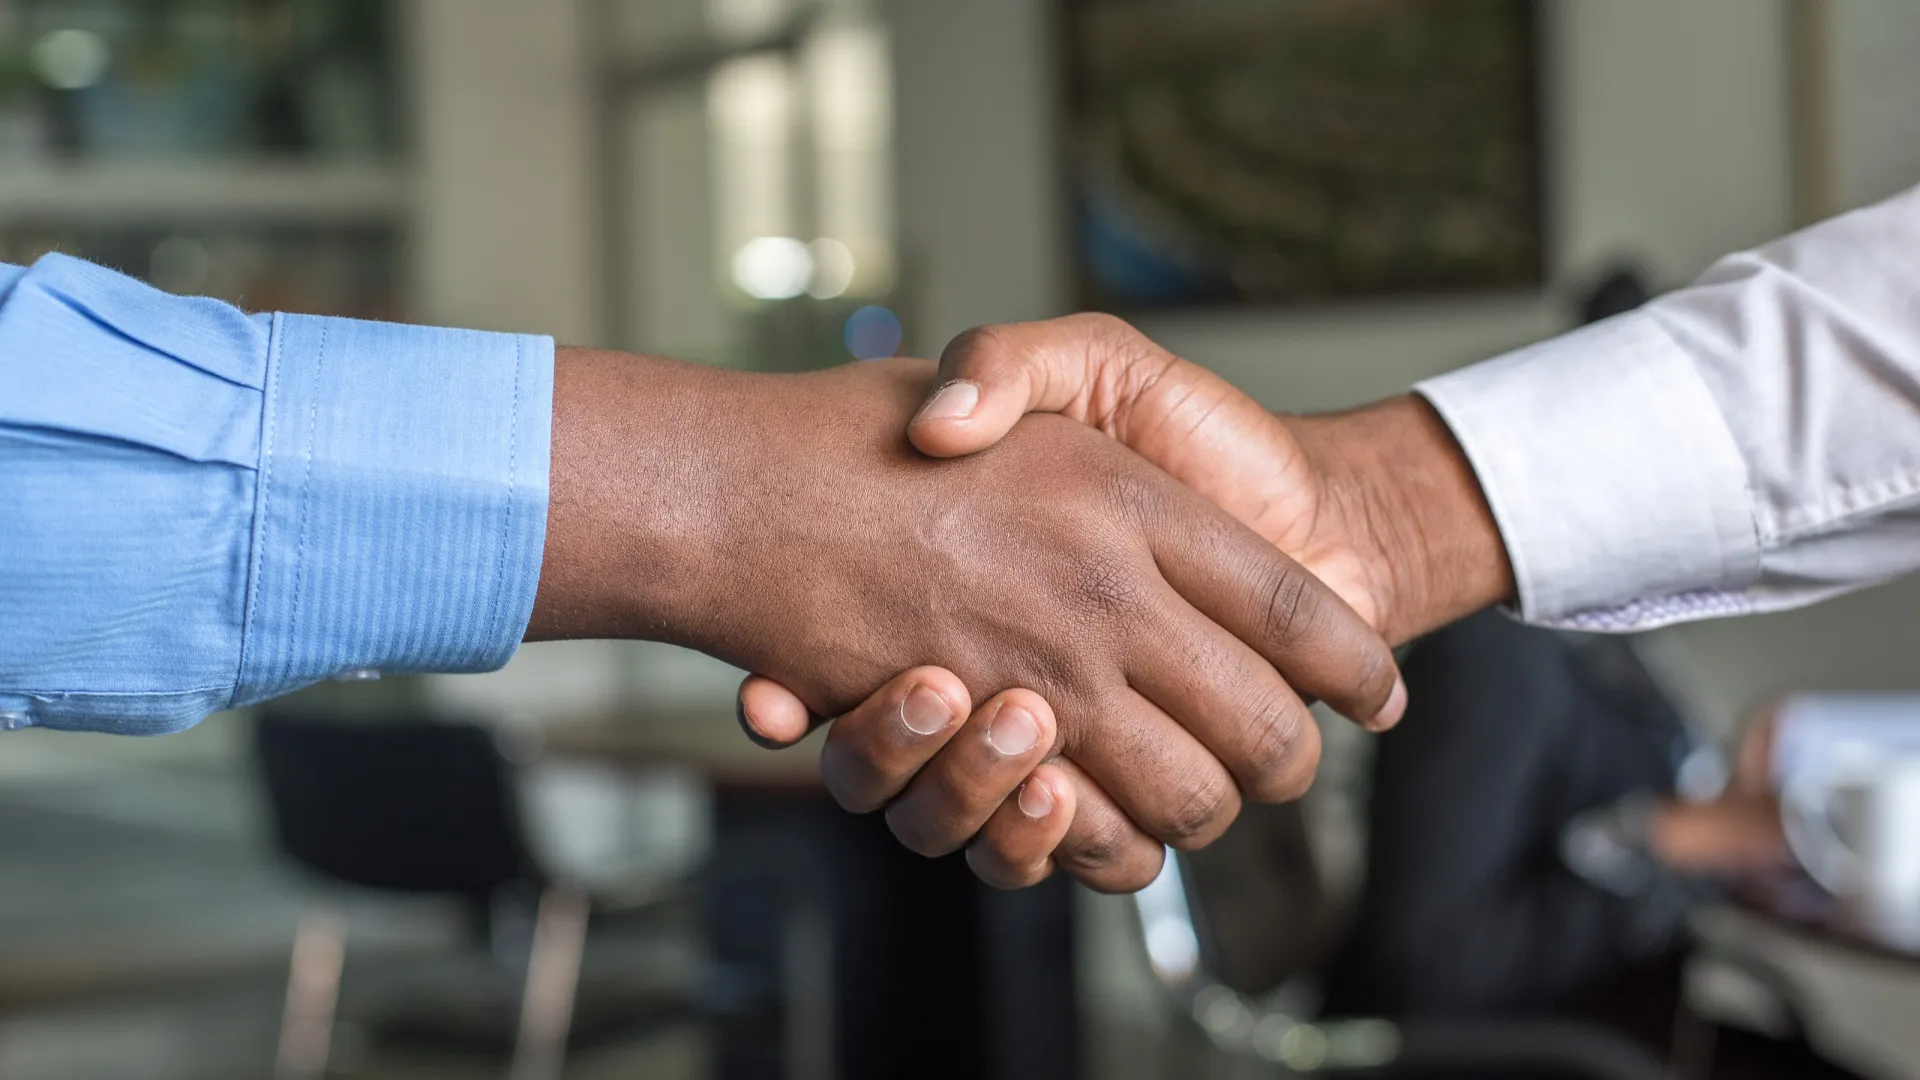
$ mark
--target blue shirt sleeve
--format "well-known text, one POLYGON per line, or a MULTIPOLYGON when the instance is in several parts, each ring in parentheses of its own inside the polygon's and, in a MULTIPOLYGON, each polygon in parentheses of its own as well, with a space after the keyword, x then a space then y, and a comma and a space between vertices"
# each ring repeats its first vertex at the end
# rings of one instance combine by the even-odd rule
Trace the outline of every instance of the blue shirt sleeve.
POLYGON ((219 709, 250 704, 347 671, 459 672, 495 669, 512 656, 529 620, 545 541, 554 347, 550 339, 290 315, 250 316, 215 300, 175 297, 78 259, 52 254, 28 269, 0 266, 0 728, 30 726, 146 735, 176 731, 219 709))

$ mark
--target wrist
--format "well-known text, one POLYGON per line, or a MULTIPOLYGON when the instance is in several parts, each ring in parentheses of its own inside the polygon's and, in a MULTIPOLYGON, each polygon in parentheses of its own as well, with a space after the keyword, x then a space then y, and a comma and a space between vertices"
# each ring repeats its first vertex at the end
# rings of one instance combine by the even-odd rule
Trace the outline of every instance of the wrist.
POLYGON ((1382 635, 1398 644, 1492 604, 1512 599, 1515 589, 1511 566, 1497 527, 1470 463, 1442 419, 1422 398, 1408 394, 1344 413, 1289 420, 1323 487, 1325 503, 1360 560, 1370 567, 1382 635))
POLYGON ((633 638, 688 644, 701 637, 700 614, 712 610, 712 587, 719 579, 707 564, 715 552, 713 523, 728 486, 712 477, 724 455, 712 453, 699 436, 727 406, 721 398, 735 390, 731 373, 660 358, 564 347, 556 353, 548 529, 539 586, 526 639, 633 638))

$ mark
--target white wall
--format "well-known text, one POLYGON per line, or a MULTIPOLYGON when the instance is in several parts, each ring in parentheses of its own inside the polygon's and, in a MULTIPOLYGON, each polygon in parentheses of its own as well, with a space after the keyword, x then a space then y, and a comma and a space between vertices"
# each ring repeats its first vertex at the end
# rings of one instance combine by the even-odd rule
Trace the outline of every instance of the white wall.
POLYGON ((1047 4, 1039 0, 888 0, 885 9, 894 39, 897 193, 910 345, 929 352, 968 325, 1057 314, 1066 297, 1054 165, 1056 84, 1047 4))
POLYGON ((1835 194, 1842 205, 1858 205, 1878 200, 1911 186, 1920 175, 1920 79, 1915 76, 1914 58, 1920 55, 1920 20, 1910 0, 1846 0, 1833 6, 1831 61, 1836 80, 1832 90, 1833 123, 1831 132, 1835 194))
POLYGON ((420 196, 415 260, 419 318, 437 324, 550 334, 569 342, 592 341, 600 322, 592 173, 594 127, 586 91, 591 70, 583 62, 585 5, 579 0, 543 0, 538 5, 509 0, 416 0, 407 7, 420 196))

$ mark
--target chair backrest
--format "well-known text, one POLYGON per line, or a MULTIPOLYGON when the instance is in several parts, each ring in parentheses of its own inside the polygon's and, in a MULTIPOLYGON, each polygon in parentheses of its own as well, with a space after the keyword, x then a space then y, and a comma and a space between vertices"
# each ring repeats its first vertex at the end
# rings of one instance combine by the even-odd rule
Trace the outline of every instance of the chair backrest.
POLYGON ((278 842, 288 857, 313 870, 345 883, 399 891, 484 897, 505 884, 539 879, 526 842, 511 770, 489 729, 468 723, 416 720, 354 723, 291 713, 267 713, 257 721, 256 745, 278 842))

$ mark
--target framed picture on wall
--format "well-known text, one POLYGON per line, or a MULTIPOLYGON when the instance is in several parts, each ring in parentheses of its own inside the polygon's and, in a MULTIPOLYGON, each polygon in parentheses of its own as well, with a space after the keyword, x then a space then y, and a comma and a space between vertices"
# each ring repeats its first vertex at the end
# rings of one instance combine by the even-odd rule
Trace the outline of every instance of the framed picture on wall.
POLYGON ((1067 165, 1077 291, 1083 307, 1118 310, 1281 304, 1388 295, 1536 287, 1543 282, 1544 257, 1535 10, 1531 0, 1062 0, 1062 37, 1067 54, 1067 165))

